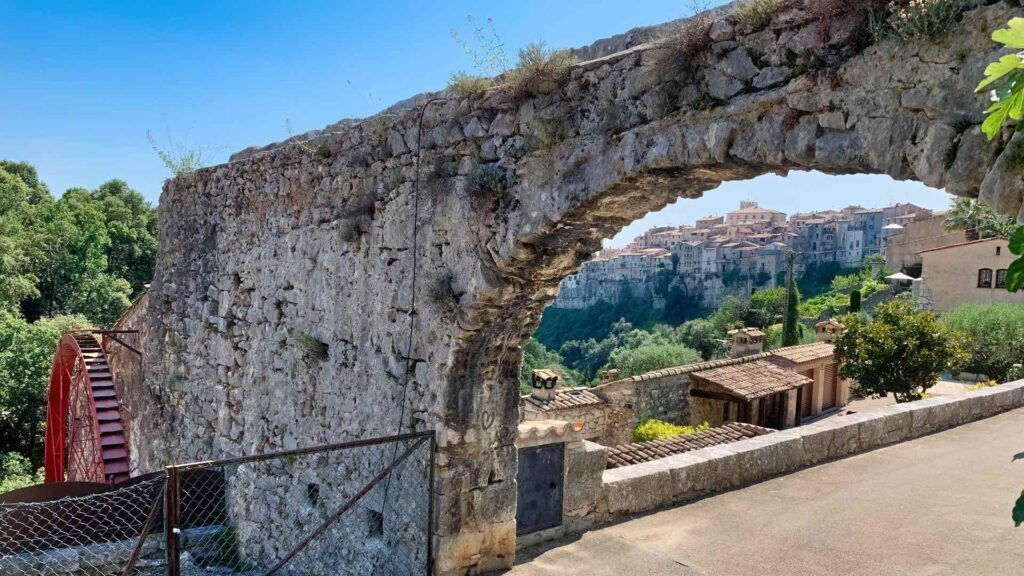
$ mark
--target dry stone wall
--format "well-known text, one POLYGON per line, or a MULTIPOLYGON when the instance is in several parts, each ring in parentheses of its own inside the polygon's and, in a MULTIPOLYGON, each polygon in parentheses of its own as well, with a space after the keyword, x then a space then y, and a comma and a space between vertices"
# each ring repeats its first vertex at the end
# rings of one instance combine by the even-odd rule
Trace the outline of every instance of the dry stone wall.
MULTIPOLYGON (((795 170, 884 174, 982 198, 1015 215, 1021 206, 1019 178, 1008 168, 1003 141, 988 143, 979 130, 984 98, 971 92, 986 63, 997 54, 987 35, 1020 9, 972 2, 954 33, 934 41, 870 43, 859 14, 837 17, 825 28, 797 1, 791 1, 761 31, 744 30, 722 10, 705 52, 665 67, 665 50, 624 37, 612 44, 624 50, 576 65, 565 85, 541 85, 525 96, 498 89, 471 101, 438 93, 362 121, 347 121, 270 148, 244 151, 227 163, 168 181, 160 201, 160 249, 147 317, 145 407, 139 412, 143 470, 165 462, 234 455, 424 429, 438 430, 436 547, 439 574, 477 573, 509 565, 514 554, 517 393, 521 347, 563 279, 624 225, 681 197, 696 197, 726 181, 795 170)), ((356 477, 372 475, 381 462, 366 462, 356 477)))

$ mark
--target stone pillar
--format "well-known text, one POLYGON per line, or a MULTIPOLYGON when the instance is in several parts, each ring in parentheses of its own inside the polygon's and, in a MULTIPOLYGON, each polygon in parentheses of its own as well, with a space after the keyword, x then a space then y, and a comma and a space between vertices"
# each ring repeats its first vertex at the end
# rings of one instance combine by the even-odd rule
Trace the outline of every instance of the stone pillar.
POLYGON ((583 440, 583 424, 552 420, 526 422, 519 425, 519 435, 516 443, 518 450, 559 443, 564 444, 563 499, 562 521, 560 526, 521 536, 517 539, 517 549, 560 537, 565 534, 580 530, 595 523, 598 503, 602 492, 602 477, 607 461, 607 448, 598 444, 583 440))
POLYGON ((796 426, 797 410, 798 389, 794 388, 786 392, 786 408, 785 425, 787 428, 796 426))

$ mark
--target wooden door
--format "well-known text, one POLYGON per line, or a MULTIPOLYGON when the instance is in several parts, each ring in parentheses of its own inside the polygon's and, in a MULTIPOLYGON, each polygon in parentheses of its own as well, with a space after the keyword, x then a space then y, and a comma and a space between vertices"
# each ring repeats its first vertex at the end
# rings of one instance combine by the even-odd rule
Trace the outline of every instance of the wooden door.
POLYGON ((517 534, 527 534, 562 524, 564 461, 564 444, 558 443, 519 450, 519 462, 517 476, 517 507, 516 512, 517 534))
POLYGON ((822 409, 825 410, 831 409, 836 407, 838 382, 836 370, 834 364, 829 364, 824 370, 823 398, 822 409))

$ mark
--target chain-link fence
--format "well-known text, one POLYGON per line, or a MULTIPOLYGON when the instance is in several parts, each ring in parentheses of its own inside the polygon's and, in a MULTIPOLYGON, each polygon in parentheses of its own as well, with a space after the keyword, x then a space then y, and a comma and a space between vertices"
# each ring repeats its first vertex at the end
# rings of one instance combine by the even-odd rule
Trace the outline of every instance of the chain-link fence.
POLYGON ((270 575, 427 575, 431 573, 432 501, 434 434, 418 433, 253 456, 168 467, 165 474, 101 494, 36 503, 0 505, 0 576, 101 575, 270 575))
POLYGON ((155 478, 144 479, 107 492, 40 502, 0 504, 0 576, 158 574, 164 571, 165 555, 162 543, 162 503, 166 479, 161 475, 155 478))

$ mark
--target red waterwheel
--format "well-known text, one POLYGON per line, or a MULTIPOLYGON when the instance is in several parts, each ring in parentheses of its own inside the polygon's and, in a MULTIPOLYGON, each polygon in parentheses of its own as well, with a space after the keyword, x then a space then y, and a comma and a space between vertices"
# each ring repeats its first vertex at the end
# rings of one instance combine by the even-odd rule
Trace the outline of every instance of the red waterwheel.
POLYGON ((45 448, 45 479, 46 483, 72 481, 115 483, 129 479, 129 456, 119 403, 111 371, 103 347, 93 334, 88 332, 74 332, 61 337, 54 359, 48 396, 45 448))

